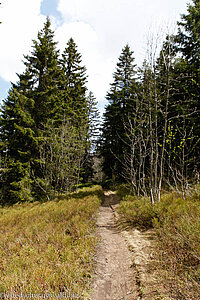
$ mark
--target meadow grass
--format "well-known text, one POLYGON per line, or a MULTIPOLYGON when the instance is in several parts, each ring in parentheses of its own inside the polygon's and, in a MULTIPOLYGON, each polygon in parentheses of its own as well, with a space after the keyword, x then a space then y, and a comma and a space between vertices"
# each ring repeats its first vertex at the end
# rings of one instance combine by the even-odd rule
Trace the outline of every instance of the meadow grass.
POLYGON ((158 262, 157 267, 160 275, 164 276, 165 282, 171 293, 173 299, 199 299, 200 295, 200 187, 195 187, 195 191, 190 196, 185 199, 181 198, 179 193, 171 192, 162 193, 161 202, 152 205, 149 198, 139 198, 129 195, 124 195, 119 206, 120 219, 122 224, 125 222, 131 226, 135 226, 143 229, 154 228, 156 235, 156 240, 155 257, 158 262))
POLYGON ((95 249, 96 239, 94 234, 95 226, 95 214, 102 200, 103 192, 101 186, 92 186, 94 187, 81 189, 78 193, 74 193, 67 196, 63 195, 53 201, 42 203, 37 202, 33 203, 29 203, 17 204, 11 207, 0 207, 0 293, 27 293, 41 294, 65 292, 71 292, 81 295, 86 289, 87 282, 91 275, 92 263, 92 256, 95 249))

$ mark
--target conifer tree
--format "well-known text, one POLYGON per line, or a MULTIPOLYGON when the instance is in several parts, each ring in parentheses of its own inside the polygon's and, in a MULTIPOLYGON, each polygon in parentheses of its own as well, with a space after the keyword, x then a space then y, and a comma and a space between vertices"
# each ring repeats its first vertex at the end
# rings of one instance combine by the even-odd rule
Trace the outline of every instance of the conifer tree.
POLYGON ((58 90, 59 90, 61 72, 58 59, 59 52, 56 48, 56 44, 57 44, 54 40, 54 33, 51 29, 51 23, 48 17, 43 28, 38 34, 38 39, 33 41, 33 50, 30 55, 25 56, 25 65, 32 77, 33 85, 33 96, 35 104, 33 113, 34 115, 36 130, 42 129, 43 125, 47 122, 48 119, 55 115, 59 107, 60 103, 58 90))
POLYGON ((41 140, 42 130, 49 119, 54 118, 59 104, 59 96, 58 91, 60 71, 58 59, 58 52, 55 48, 56 44, 53 40, 54 34, 50 28, 50 21, 48 17, 43 29, 38 34, 38 40, 34 42, 32 54, 25 57, 25 71, 22 75, 18 75, 19 79, 18 83, 13 85, 5 102, 2 108, 2 114, 0 122, 1 130, 1 153, 2 157, 6 158, 6 162, 2 178, 3 182, 3 196, 6 202, 12 202, 28 200, 32 199, 33 195, 34 177, 41 176, 37 161, 39 158, 38 144, 41 140))
POLYGON ((3 171, 1 178, 2 182, 1 181, 2 188, 3 202, 10 203, 17 201, 30 200, 32 199, 31 190, 31 171, 30 162, 32 155, 32 148, 36 143, 33 127, 34 127, 34 121, 31 115, 31 111, 33 108, 34 101, 30 98, 20 92, 17 87, 12 86, 8 97, 4 103, 2 109, 2 113, 0 121, 1 129, 1 133, 0 137, 1 141, 0 145, 1 149, 1 156, 4 160, 3 171))
POLYGON ((181 20, 182 21, 178 22, 179 29, 178 27, 178 33, 176 37, 176 39, 178 43, 178 49, 183 55, 183 56, 191 66, 198 68, 199 68, 200 50, 200 39, 199 41, 200 31, 199 17, 200 9, 200 1, 198 0, 192 0, 193 4, 188 4, 188 14, 182 14, 181 16, 181 20))
POLYGON ((97 107, 97 103, 96 99, 91 91, 90 91, 87 98, 88 114, 89 127, 89 131, 88 133, 92 151, 95 151, 96 145, 99 135, 99 130, 100 130, 99 126, 100 118, 99 111, 97 107))
POLYGON ((60 61, 63 76, 62 87, 62 92, 64 107, 67 114, 71 119, 72 125, 76 127, 78 136, 77 138, 85 147, 85 154, 81 156, 79 164, 79 174, 78 176, 80 180, 82 179, 87 180, 88 176, 85 174, 90 173, 86 169, 91 169, 91 164, 89 163, 90 157, 90 152, 89 131, 89 122, 87 97, 86 93, 87 91, 86 82, 87 84, 86 67, 82 65, 82 61, 81 54, 78 52, 76 44, 72 38, 70 38, 62 55, 62 59, 60 61))
POLYGON ((87 104, 88 124, 88 137, 87 145, 85 150, 85 154, 83 168, 83 182, 87 182, 92 180, 94 176, 93 177, 94 173, 93 164, 94 156, 97 150, 97 144, 99 136, 99 129, 100 131, 99 125, 100 119, 99 112, 97 108, 97 103, 96 99, 91 91, 90 91, 87 97, 87 104))
POLYGON ((43 28, 38 34, 37 39, 33 41, 33 48, 31 54, 24 57, 25 72, 19 76, 19 80, 10 90, 8 98, 4 101, 0 123, 1 130, 0 139, 1 163, 3 162, 3 168, 1 168, 1 189, 4 201, 12 203, 18 201, 31 200, 36 197, 50 199, 58 192, 70 191, 73 185, 77 185, 80 181, 83 170, 84 158, 89 148, 90 151, 89 135, 95 113, 94 108, 94 100, 91 95, 91 103, 87 102, 86 91, 86 68, 81 66, 81 56, 78 52, 76 44, 70 39, 60 61, 59 52, 54 41, 54 33, 51 29, 50 19, 48 17, 43 28))
POLYGON ((125 148, 125 141, 124 124, 130 111, 130 109, 134 109, 136 86, 136 82, 134 78, 135 74, 135 67, 133 53, 127 44, 123 49, 118 61, 116 69, 113 76, 114 81, 111 85, 110 91, 108 93, 106 98, 109 102, 104 114, 104 121, 102 131, 102 147, 101 151, 104 158, 104 164, 103 162, 104 171, 108 178, 114 178, 117 180, 122 180, 123 160, 125 148))
POLYGON ((187 136, 190 131, 190 138, 188 135, 187 147, 190 154, 188 152, 190 170, 186 171, 190 173, 196 168, 199 169, 200 163, 199 159, 200 153, 200 142, 199 138, 200 134, 200 127, 199 123, 200 111, 200 90, 199 86, 200 64, 200 26, 199 22, 200 6, 200 0, 193 0, 191 4, 188 4, 187 14, 182 14, 180 23, 178 21, 179 30, 176 36, 177 50, 181 56, 179 62, 176 66, 176 76, 179 76, 179 94, 176 98, 176 101, 180 103, 180 112, 184 117, 179 125, 181 131, 187 132, 187 136), (193 149, 192 154, 189 149, 191 146, 191 138, 193 141, 193 149))
POLYGON ((86 67, 81 65, 82 63, 81 54, 77 51, 77 46, 72 38, 70 38, 64 51, 62 55, 61 64, 63 75, 63 80, 64 78, 62 89, 67 91, 67 95, 65 98, 65 102, 68 108, 70 108, 70 112, 73 122, 78 126, 84 122, 86 122, 87 116, 87 99, 86 95, 87 89, 86 84, 87 80, 86 71, 86 67))

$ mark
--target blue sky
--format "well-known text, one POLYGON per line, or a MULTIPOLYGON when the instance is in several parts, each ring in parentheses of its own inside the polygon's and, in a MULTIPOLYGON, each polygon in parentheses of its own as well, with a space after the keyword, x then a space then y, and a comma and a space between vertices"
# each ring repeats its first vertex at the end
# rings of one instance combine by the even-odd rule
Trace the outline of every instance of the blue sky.
POLYGON ((41 4, 41 10, 40 8, 41 14, 54 16, 57 19, 61 19, 62 17, 61 13, 59 12, 58 12, 57 8, 59 1, 57 0, 43 0, 41 4))
MULTIPOLYGON (((41 14, 45 15, 45 16, 49 15, 53 16, 57 19, 61 19, 62 16, 61 15, 57 10, 58 2, 58 0, 43 0, 41 4, 40 10, 41 14)), ((8 94, 8 90, 9 90, 11 86, 11 82, 9 81, 4 80, 1 76, 0 78, 0 99, 4 99, 6 98, 8 94)), ((2 9, 3 9, 5 4, 3 3, 2 2, 3 6, 2 9)))
POLYGON ((10 82, 6 81, 0 77, 0 98, 1 100, 6 98, 8 93, 8 91, 11 85, 10 82))
POLYGON ((185 13, 187 0, 169 0, 165 1, 157 0, 53 0, 1 0, 2 4, 0 10, 0 19, 2 23, 0 27, 1 44, 0 51, 0 99, 5 98, 7 94, 11 82, 16 82, 17 78, 16 73, 20 74, 24 71, 23 56, 30 53, 33 39, 37 38, 37 33, 43 26, 47 15, 51 16, 52 26, 55 31, 55 40, 58 41, 58 46, 62 51, 70 37, 73 37, 82 56, 83 65, 86 65, 88 77, 88 89, 92 91, 99 102, 100 109, 103 109, 105 103, 105 96, 112 81, 112 75, 115 70, 116 63, 123 47, 128 43, 134 52, 135 60, 139 66, 145 58, 146 54, 148 39, 156 36, 160 43, 164 37, 165 33, 175 33, 175 24, 181 13, 185 13))

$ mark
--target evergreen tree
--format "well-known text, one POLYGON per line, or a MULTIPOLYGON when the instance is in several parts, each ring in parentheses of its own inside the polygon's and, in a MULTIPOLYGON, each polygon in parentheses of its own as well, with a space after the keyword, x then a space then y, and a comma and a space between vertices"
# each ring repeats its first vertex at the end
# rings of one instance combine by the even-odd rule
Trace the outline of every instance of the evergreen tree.
POLYGON ((50 21, 48 17, 43 29, 38 34, 38 40, 34 42, 32 54, 25 57, 25 72, 19 76, 19 80, 17 84, 13 85, 5 102, 2 108, 2 114, 0 122, 1 130, 1 153, 2 157, 6 157, 6 168, 4 168, 4 173, 2 177, 3 185, 3 198, 8 202, 22 201, 32 199, 33 194, 34 178, 41 175, 38 167, 39 151, 38 144, 41 140, 42 133, 41 131, 44 127, 46 122, 55 116, 57 108, 59 105, 59 96, 57 91, 59 83, 60 69, 59 71, 58 52, 55 47, 56 43, 53 40, 53 33, 50 28, 50 21))
POLYGON ((192 0, 193 4, 188 4, 188 14, 183 14, 181 15, 181 19, 182 19, 178 24, 179 27, 177 37, 176 35, 176 40, 178 44, 178 50, 182 53, 184 58, 186 59, 190 66, 197 67, 195 68, 199 69, 200 51, 200 25, 199 21, 200 7, 200 1, 198 0, 192 0))
POLYGON ((83 182, 87 182, 92 180, 94 176, 93 161, 95 153, 97 150, 97 144, 99 136, 99 129, 100 131, 99 125, 100 119, 99 112, 97 108, 97 103, 96 99, 91 91, 90 91, 87 97, 87 103, 88 123, 88 141, 87 146, 85 152, 85 156, 83 168, 84 168, 83 177, 83 182))
POLYGON ((45 197, 49 199, 59 191, 69 191, 73 185, 77 185, 81 179, 81 175, 83 170, 84 157, 88 148, 89 120, 89 109, 86 94, 86 68, 80 66, 81 62, 81 56, 77 51, 77 47, 71 38, 60 61, 59 58, 59 52, 54 41, 54 33, 51 29, 50 21, 48 17, 43 28, 38 34, 38 39, 33 41, 33 49, 30 55, 24 56, 25 72, 19 76, 19 80, 17 84, 13 85, 3 106, 0 122, 1 131, 0 140, 1 161, 4 165, 1 169, 1 189, 4 201, 12 203, 18 201, 31 200, 36 197, 45 197))
POLYGON ((81 139, 82 143, 85 144, 85 153, 82 157, 79 168, 79 176, 80 180, 87 181, 91 174, 91 158, 90 153, 89 130, 89 121, 87 97, 86 93, 87 91, 86 82, 87 84, 86 67, 82 65, 82 61, 81 54, 77 51, 77 46, 71 37, 62 55, 61 64, 63 75, 63 83, 62 90, 67 92, 63 94, 64 95, 64 103, 68 116, 70 116, 72 123, 77 129, 79 133, 79 137, 76 138, 81 139))
POLYGON ((89 128, 89 139, 91 146, 91 150, 94 151, 95 151, 96 145, 98 140, 100 127, 99 128, 100 118, 99 111, 97 107, 97 103, 96 99, 91 91, 90 91, 88 96, 87 99, 88 112, 89 128))
POLYGON ((129 112, 134 109, 136 89, 136 82, 134 78, 135 74, 135 69, 133 53, 127 44, 123 49, 118 61, 115 73, 113 74, 114 81, 111 85, 110 91, 108 93, 106 98, 109 102, 109 104, 106 108, 104 115, 104 121, 102 131, 102 146, 101 151, 104 158, 103 168, 105 173, 108 178, 114 178, 117 180, 122 180, 123 165, 123 161, 125 148, 125 139, 124 125, 127 119, 129 112))
POLYGON ((33 40, 33 50, 30 55, 25 56, 25 65, 32 77, 33 87, 32 85, 32 90, 34 102, 34 111, 33 111, 36 129, 39 130, 43 128, 48 119, 54 117, 60 105, 60 99, 59 95, 58 90, 60 86, 60 80, 61 72, 58 59, 59 52, 56 48, 56 42, 54 42, 54 33, 51 29, 51 23, 48 17, 43 29, 38 33, 38 40, 33 40))
POLYGON ((183 116, 182 121, 179 125, 180 130, 187 132, 188 139, 186 148, 188 148, 187 152, 188 162, 190 166, 187 172, 191 174, 193 168, 199 169, 200 163, 199 157, 200 155, 200 140, 199 142, 200 130, 199 120, 200 114, 200 83, 199 79, 200 71, 200 24, 199 20, 200 10, 200 0, 192 0, 193 3, 188 5, 187 14, 183 14, 181 17, 181 22, 178 22, 179 29, 176 37, 177 49, 181 57, 176 66, 176 76, 180 78, 179 83, 179 94, 176 98, 180 104, 179 108, 180 112, 183 116), (192 147, 193 148, 192 152, 188 149, 192 147), (192 141, 193 147, 191 144, 191 139, 192 141))
POLYGON ((1 149, 1 156, 4 160, 3 171, 1 178, 2 182, 1 181, 2 188, 3 202, 10 203, 17 201, 32 199, 31 190, 31 182, 32 184, 31 175, 30 162, 32 155, 32 148, 36 143, 33 127, 34 127, 34 121, 31 115, 31 111, 34 103, 33 100, 20 93, 17 88, 13 86, 10 91, 9 95, 2 108, 2 113, 0 121, 1 129, 1 133, 0 137, 1 141, 0 145, 1 149))
POLYGON ((78 126, 83 122, 87 122, 87 98, 86 94, 87 90, 86 85, 87 80, 86 71, 86 67, 81 65, 82 61, 81 56, 77 49, 77 46, 72 38, 68 42, 66 47, 62 55, 61 64, 63 75, 63 80, 64 78, 62 89, 67 91, 67 95, 65 98, 65 102, 67 109, 70 108, 71 117, 74 123, 78 126))

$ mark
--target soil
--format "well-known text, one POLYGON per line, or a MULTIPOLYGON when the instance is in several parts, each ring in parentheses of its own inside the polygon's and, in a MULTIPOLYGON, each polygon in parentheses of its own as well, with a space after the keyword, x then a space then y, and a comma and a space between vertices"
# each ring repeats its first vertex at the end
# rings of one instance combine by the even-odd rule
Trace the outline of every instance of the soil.
POLYGON ((97 233, 99 238, 99 242, 96 250, 95 263, 95 273, 91 285, 91 292, 89 298, 91 300, 118 300, 122 299, 127 300, 152 299, 170 299, 168 298, 160 298, 162 289, 162 287, 155 278, 154 270, 149 267, 149 263, 152 259, 153 243, 153 233, 151 230, 144 232, 142 232, 134 228, 130 230, 122 229, 118 226, 118 218, 117 209, 119 201, 119 197, 113 192, 105 192, 105 200, 100 208, 97 220, 97 233))

